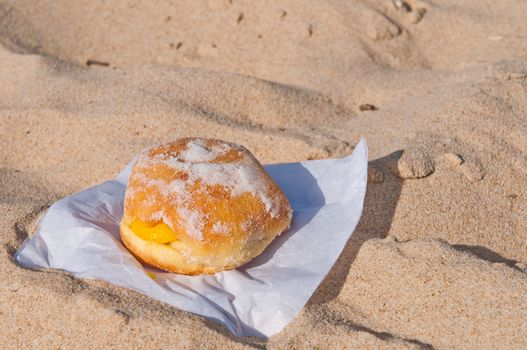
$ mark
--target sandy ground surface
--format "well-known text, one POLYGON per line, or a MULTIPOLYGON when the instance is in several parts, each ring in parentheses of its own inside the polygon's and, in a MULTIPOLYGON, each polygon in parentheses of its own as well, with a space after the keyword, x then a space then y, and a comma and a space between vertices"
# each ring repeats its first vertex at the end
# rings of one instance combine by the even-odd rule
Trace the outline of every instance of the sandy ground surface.
POLYGON ((0 305, 0 339, 3 348, 271 348, 425 348, 527 348, 527 20, 527 2, 514 0, 408 1, 398 8, 391 0, 258 1, 224 0, 194 1, 51 1, 1 0, 0 5, 0 305), (279 334, 264 342, 257 339, 237 339, 221 326, 134 293, 100 282, 75 279, 63 273, 29 271, 14 264, 13 255, 46 207, 59 198, 113 177, 144 146, 189 135, 221 138, 246 145, 263 163, 346 156, 363 135, 370 146, 369 186, 362 221, 333 269, 298 317, 279 334))

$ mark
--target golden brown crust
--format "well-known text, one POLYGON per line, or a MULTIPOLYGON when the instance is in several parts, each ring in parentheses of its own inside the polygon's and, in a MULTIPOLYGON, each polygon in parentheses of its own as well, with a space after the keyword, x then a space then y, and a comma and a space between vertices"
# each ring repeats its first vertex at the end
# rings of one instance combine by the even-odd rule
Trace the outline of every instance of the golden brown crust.
POLYGON ((122 240, 128 249, 143 261, 164 270, 186 274, 214 273, 242 265, 261 253, 274 238, 289 227, 291 219, 291 209, 286 197, 252 154, 241 146, 217 140, 194 138, 184 138, 168 144, 151 148, 140 155, 132 170, 125 198, 124 213, 120 226, 122 240), (177 236, 177 240, 168 244, 162 244, 140 238, 128 226, 135 220, 153 224, 162 222, 169 226, 177 236))

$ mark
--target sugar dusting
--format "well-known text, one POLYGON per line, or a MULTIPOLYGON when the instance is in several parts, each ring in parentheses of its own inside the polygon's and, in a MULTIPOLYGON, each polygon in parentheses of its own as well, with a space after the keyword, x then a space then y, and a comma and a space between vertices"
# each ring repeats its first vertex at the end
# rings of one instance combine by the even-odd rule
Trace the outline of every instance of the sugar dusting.
POLYGON ((189 234, 191 238, 202 241, 204 238, 202 230, 204 226, 203 214, 201 212, 183 207, 178 207, 177 211, 179 216, 185 220, 184 223, 185 231, 189 234))
POLYGON ((238 162, 230 163, 187 163, 179 161, 177 158, 170 158, 163 161, 163 163, 175 169, 188 173, 190 182, 200 181, 204 184, 209 185, 220 185, 230 189, 232 197, 237 197, 245 193, 250 193, 261 200, 265 207, 272 217, 278 216, 278 209, 266 194, 267 189, 264 183, 260 181, 258 171, 246 161, 242 160, 238 162))
POLYGON ((187 162, 203 162, 210 161, 216 158, 221 154, 225 147, 220 147, 216 146, 211 149, 208 149, 205 144, 202 140, 195 140, 188 143, 186 149, 180 153, 181 159, 187 162))
POLYGON ((226 224, 221 222, 217 222, 213 224, 212 231, 215 233, 221 234, 225 235, 229 233, 230 229, 229 230, 229 225, 226 224))
POLYGON ((173 227, 173 224, 171 220, 167 216, 163 210, 162 210, 152 213, 150 219, 153 221, 161 221, 170 227, 173 227))
MULTIPOLYGON (((208 147, 203 140, 197 139, 188 142, 184 150, 175 155, 170 154, 159 154, 149 157, 145 153, 138 158, 137 166, 143 168, 162 164, 180 172, 184 172, 189 177, 185 181, 177 179, 168 183, 163 180, 150 178, 139 172, 135 174, 135 179, 141 182, 147 187, 155 187, 163 197, 177 204, 178 215, 182 218, 182 224, 191 239, 202 241, 204 237, 203 232, 206 220, 206 214, 200 211, 189 207, 190 194, 187 187, 197 182, 207 186, 220 185, 227 189, 234 198, 249 192, 262 202, 266 210, 274 219, 278 214, 278 208, 267 195, 269 191, 266 184, 259 177, 258 169, 245 158, 229 163, 211 163, 214 159, 239 146, 232 144, 222 144, 208 147)), ((213 234, 229 234, 229 228, 226 224, 215 223, 212 229, 213 234)), ((164 212, 157 212, 147 219, 152 220, 161 220, 173 228, 164 212)))

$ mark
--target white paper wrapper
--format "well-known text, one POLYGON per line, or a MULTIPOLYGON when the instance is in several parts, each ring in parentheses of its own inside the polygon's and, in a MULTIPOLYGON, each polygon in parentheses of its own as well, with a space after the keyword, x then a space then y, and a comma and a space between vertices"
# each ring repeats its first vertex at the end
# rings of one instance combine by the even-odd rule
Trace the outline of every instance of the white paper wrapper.
POLYGON ((222 324, 238 336, 255 336, 266 338, 279 332, 297 315, 332 267, 354 230, 361 216, 367 183, 367 145, 362 139, 351 155, 341 159, 319 160, 296 163, 266 165, 266 169, 287 195, 293 209, 292 227, 280 236, 259 256, 243 267, 209 276, 187 276, 164 272, 142 265, 125 249, 120 240, 118 224, 121 218, 124 193, 132 162, 116 178, 58 201, 51 206, 32 237, 25 240, 15 256, 21 266, 35 269, 46 268, 64 270, 78 277, 104 280, 116 285, 134 290, 184 310, 209 318, 222 324))

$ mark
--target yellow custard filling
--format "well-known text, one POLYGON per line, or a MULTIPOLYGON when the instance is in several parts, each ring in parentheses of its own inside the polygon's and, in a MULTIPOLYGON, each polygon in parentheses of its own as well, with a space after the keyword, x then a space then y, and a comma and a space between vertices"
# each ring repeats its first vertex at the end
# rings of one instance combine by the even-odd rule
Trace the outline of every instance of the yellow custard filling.
POLYGON ((140 220, 135 220, 130 224, 130 229, 138 236, 144 240, 151 241, 158 243, 163 244, 169 243, 178 240, 176 235, 169 226, 163 223, 153 224, 147 223, 140 220))

